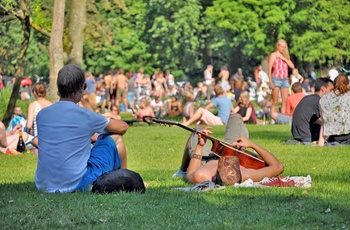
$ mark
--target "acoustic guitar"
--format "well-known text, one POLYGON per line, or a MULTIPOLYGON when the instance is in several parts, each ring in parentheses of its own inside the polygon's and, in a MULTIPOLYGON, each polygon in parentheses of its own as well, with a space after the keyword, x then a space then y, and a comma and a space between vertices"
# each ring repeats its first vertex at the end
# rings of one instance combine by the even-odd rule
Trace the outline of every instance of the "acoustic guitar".
POLYGON ((238 148, 231 144, 221 140, 197 130, 181 124, 177 122, 159 119, 150 116, 146 116, 142 119, 146 122, 153 122, 161 124, 173 126, 177 126, 194 133, 199 133, 205 138, 212 141, 212 146, 211 151, 220 157, 227 156, 231 156, 233 155, 239 158, 240 165, 246 168, 259 169, 267 166, 267 163, 260 158, 256 154, 249 151, 245 149, 238 148))

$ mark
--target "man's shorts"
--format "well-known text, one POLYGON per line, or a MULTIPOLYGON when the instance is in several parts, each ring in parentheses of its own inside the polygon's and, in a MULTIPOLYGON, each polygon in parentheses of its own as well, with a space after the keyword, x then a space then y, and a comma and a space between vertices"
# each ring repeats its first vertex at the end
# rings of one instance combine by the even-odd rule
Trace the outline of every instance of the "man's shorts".
POLYGON ((284 88, 289 88, 289 86, 288 79, 286 78, 280 78, 273 76, 272 79, 272 81, 275 87, 284 88))
POLYGON ((130 92, 130 90, 127 94, 127 101, 130 102, 134 102, 136 98, 135 92, 130 92))
POLYGON ((292 117, 284 114, 278 113, 276 117, 276 120, 275 120, 277 124, 287 124, 291 125, 292 123, 292 117))
POLYGON ((117 100, 120 100, 121 97, 124 98, 126 97, 126 93, 124 89, 125 88, 118 88, 117 93, 117 100))
POLYGON ((87 166, 87 170, 85 174, 79 183, 79 184, 75 190, 88 190, 90 186, 98 177, 107 172, 117 169, 121 168, 121 163, 116 144, 112 137, 107 134, 100 134, 94 146, 91 150, 90 158, 88 159, 87 166))

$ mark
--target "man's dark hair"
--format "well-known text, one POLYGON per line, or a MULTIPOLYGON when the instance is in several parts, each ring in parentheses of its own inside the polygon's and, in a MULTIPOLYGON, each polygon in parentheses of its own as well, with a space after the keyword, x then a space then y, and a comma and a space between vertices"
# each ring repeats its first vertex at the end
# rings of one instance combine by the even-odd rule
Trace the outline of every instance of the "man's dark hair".
POLYGON ((299 82, 295 82, 292 86, 292 90, 295 94, 296 93, 302 92, 303 88, 302 84, 299 82))
POLYGON ((321 88, 322 86, 323 88, 323 86, 327 88, 328 86, 328 84, 329 82, 333 84, 333 81, 329 78, 319 78, 315 81, 314 90, 315 88, 315 92, 319 92, 321 88))
POLYGON ((65 66, 59 71, 57 80, 58 94, 61 98, 67 98, 72 97, 78 92, 83 89, 85 82, 85 74, 83 69, 78 66, 71 64, 65 66))

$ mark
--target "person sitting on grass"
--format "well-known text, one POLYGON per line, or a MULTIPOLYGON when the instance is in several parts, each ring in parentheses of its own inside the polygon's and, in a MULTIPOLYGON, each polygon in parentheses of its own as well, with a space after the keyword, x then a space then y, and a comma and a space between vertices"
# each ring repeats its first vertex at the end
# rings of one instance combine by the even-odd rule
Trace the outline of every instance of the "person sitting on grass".
POLYGON ((176 117, 181 115, 182 113, 182 108, 181 103, 178 99, 177 96, 173 95, 171 96, 171 100, 168 104, 168 106, 167 115, 171 117, 176 117))
MULTIPOLYGON (((12 130, 8 131, 7 132, 4 125, 0 120, 0 152, 4 154, 12 154, 17 155, 22 153, 20 151, 19 153, 16 149, 19 137, 19 131, 23 129, 21 124, 15 126, 12 130)), ((22 135, 24 142, 26 142, 28 138, 28 134, 24 131, 22 135)))
POLYGON ((199 122, 203 124, 212 125, 222 125, 226 124, 229 118, 230 114, 230 113, 234 111, 231 100, 226 96, 225 97, 224 91, 219 84, 214 89, 217 98, 213 98, 209 104, 204 107, 206 108, 199 108, 190 119, 189 119, 182 124, 186 126, 199 122), (217 116, 216 116, 208 110, 212 108, 212 107, 216 107, 218 111, 218 112, 217 116))
POLYGON ((249 92, 245 91, 240 94, 239 100, 236 107, 234 109, 234 113, 237 113, 241 115, 244 122, 247 123, 252 124, 256 124, 257 122, 256 117, 256 113, 253 105, 250 101, 250 96, 249 92))
POLYGON ((120 114, 119 107, 118 107, 115 105, 112 106, 112 110, 111 112, 107 112, 102 115, 106 117, 107 117, 111 119, 122 120, 120 114))
POLYGON ((137 111, 135 115, 134 113, 134 118, 137 119, 141 119, 145 116, 148 116, 155 117, 154 112, 151 106, 150 105, 150 98, 146 97, 144 97, 140 100, 139 105, 140 108, 137 111))
MULTIPOLYGON (((253 148, 262 158, 266 162, 267 166, 260 169, 253 169, 240 166, 238 157, 224 157, 219 160, 217 156, 211 152, 210 144, 199 134, 192 133, 186 144, 181 166, 177 172, 172 177, 186 177, 187 181, 192 184, 197 184, 208 180, 220 184, 225 183, 223 184, 231 185, 235 183, 243 182, 249 178, 255 182, 260 181, 266 177, 272 177, 277 176, 284 171, 284 166, 273 154, 256 143, 248 139, 249 134, 240 114, 232 114, 226 127, 225 136, 225 142, 232 143, 239 148, 253 148), (226 167, 227 162, 232 167, 226 167)), ((201 131, 205 133, 211 133, 207 128, 201 131)))
POLYGON ((70 64, 65 66, 59 71, 57 81, 58 93, 61 99, 54 104, 41 110, 37 115, 38 135, 38 161, 35 176, 35 183, 38 190, 42 192, 53 193, 73 192, 83 190, 87 190, 97 178, 103 174, 119 168, 127 169, 127 159, 126 150, 122 136, 126 133, 128 126, 125 122, 118 120, 108 118, 77 105, 83 96, 86 87, 84 70, 79 67, 70 64), (91 138, 96 133, 100 133, 93 147, 91 149, 91 138))

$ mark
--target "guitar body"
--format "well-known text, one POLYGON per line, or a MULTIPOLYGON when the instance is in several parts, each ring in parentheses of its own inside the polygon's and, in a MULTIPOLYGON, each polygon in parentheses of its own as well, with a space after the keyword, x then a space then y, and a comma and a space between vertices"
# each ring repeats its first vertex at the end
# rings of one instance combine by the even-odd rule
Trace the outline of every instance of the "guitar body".
POLYGON ((218 149, 214 149, 214 151, 212 147, 212 151, 219 155, 220 157, 229 156, 237 156, 239 159, 240 165, 246 168, 259 169, 267 166, 265 162, 260 159, 250 155, 251 153, 248 151, 244 151, 232 148, 231 146, 225 146, 223 143, 218 149))
POLYGON ((238 148, 229 143, 227 143, 204 133, 183 125, 179 123, 171 121, 162 120, 151 117, 148 116, 147 119, 149 119, 154 122, 162 124, 171 125, 175 125, 185 129, 192 132, 199 133, 204 137, 212 141, 212 146, 211 151, 221 157, 226 156, 237 156, 239 159, 240 165, 246 168, 259 169, 266 167, 268 165, 263 160, 255 156, 256 154, 253 153, 247 150, 238 149, 238 148))

